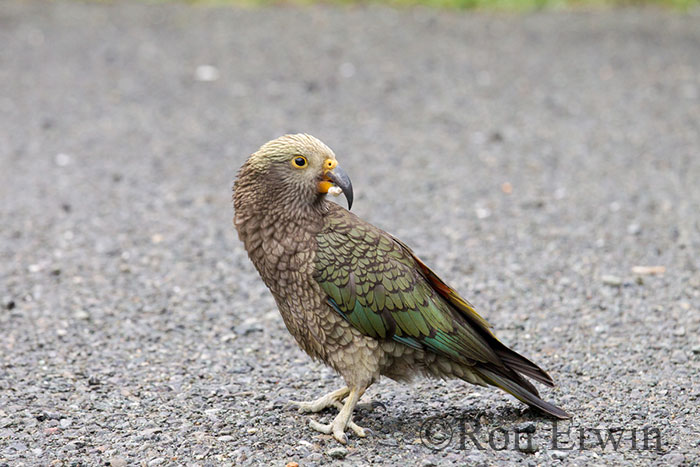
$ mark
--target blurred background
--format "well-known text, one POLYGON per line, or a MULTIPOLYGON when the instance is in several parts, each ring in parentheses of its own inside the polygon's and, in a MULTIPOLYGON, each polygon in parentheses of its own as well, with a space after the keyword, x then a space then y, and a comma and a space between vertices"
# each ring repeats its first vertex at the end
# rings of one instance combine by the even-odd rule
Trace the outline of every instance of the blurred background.
POLYGON ((700 12, 697 1, 399 0, 388 2, 105 2, 1 0, 0 13, 0 465, 171 465, 376 463, 434 465, 533 463, 680 465, 698 462, 700 375, 700 190, 700 12), (371 388, 364 400, 382 400, 388 410, 359 410, 356 420, 374 434, 337 452, 335 442, 310 430, 285 401, 316 398, 341 384, 334 372, 310 361, 289 337, 271 298, 247 258, 232 226, 231 185, 240 164, 264 142, 288 132, 308 132, 328 143, 354 181, 355 213, 401 238, 487 318, 505 343, 543 365, 559 384, 544 395, 576 415, 572 426, 632 428, 663 427, 663 452, 623 449, 556 450, 547 441, 548 425, 503 394, 454 382, 423 381, 411 386, 385 381, 371 388), (462 450, 456 443, 437 453, 424 448, 418 436, 419 423, 428 416, 461 417, 477 417, 486 429, 536 423, 535 452, 462 450))

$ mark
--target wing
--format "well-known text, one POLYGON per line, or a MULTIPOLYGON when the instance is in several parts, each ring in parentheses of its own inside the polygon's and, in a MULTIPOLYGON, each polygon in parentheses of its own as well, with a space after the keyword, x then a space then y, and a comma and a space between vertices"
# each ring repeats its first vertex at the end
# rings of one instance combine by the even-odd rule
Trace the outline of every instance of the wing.
POLYGON ((439 279, 437 289, 426 275, 427 267, 416 260, 410 251, 384 232, 349 214, 328 216, 325 228, 317 235, 318 247, 315 267, 315 278, 326 293, 331 306, 363 334, 379 339, 392 339, 415 348, 427 348, 439 354, 468 365, 483 361, 502 367, 501 360, 489 344, 488 337, 493 338, 486 322, 474 312, 470 305, 439 279), (456 308, 441 294, 453 294, 458 303, 465 311, 456 308))
MULTIPOLYGON (((363 334, 378 339, 391 339, 415 348, 426 349, 466 365, 487 368, 514 378, 512 371, 524 374, 548 385, 553 385, 551 378, 536 365, 508 348, 495 338, 487 321, 477 314, 473 307, 443 281, 402 243, 387 233, 363 221, 347 211, 334 210, 328 215, 323 229, 317 236, 318 246, 314 277, 328 296, 328 302, 336 311, 363 334)), ((536 389, 523 380, 536 395, 536 389)))

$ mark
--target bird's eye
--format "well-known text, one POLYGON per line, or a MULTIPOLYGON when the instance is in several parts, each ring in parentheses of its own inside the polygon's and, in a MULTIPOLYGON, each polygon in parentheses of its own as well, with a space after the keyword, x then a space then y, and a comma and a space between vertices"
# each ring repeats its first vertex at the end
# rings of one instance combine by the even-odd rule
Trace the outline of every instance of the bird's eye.
POLYGON ((302 156, 296 156, 292 161, 292 165, 297 168, 305 168, 308 164, 308 162, 306 158, 302 156))

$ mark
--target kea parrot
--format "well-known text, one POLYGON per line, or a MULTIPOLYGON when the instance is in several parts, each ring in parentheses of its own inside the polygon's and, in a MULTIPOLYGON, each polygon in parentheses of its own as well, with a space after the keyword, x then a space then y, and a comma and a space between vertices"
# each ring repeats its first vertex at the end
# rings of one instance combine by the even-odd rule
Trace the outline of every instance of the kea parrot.
POLYGON ((239 170, 233 189, 234 225, 250 259, 274 297, 286 327, 302 349, 314 359, 323 361, 343 377, 346 386, 311 402, 293 402, 302 412, 317 412, 333 406, 340 411, 329 425, 310 420, 313 429, 332 436, 343 444, 347 442, 346 430, 352 430, 357 436, 364 437, 367 431, 353 422, 352 415, 358 401, 368 387, 383 375, 398 381, 406 381, 417 375, 438 378, 457 378, 476 385, 498 387, 525 403, 557 418, 571 417, 562 409, 541 399, 536 388, 525 377, 552 387, 552 378, 537 365, 504 345, 492 333, 489 323, 476 312, 471 304, 443 281, 401 241, 326 198, 328 193, 345 195, 349 209, 353 201, 353 190, 349 177, 338 164, 334 152, 321 141, 306 133, 281 136, 265 144, 249 157, 239 170))

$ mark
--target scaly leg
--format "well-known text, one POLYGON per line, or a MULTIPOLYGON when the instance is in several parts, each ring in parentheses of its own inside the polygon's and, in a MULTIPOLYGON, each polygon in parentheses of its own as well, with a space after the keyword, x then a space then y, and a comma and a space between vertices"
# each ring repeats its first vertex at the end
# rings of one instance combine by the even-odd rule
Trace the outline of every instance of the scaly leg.
MULTIPOLYGON (((365 430, 357 425, 351 420, 354 409, 359 399, 364 392, 364 388, 353 387, 350 391, 345 403, 336 417, 330 424, 322 424, 314 420, 310 420, 310 427, 324 434, 332 434, 336 440, 343 444, 347 444, 347 437, 345 434, 346 427, 352 429, 358 436, 362 437, 366 436, 365 430)), ((340 406, 339 401, 336 406, 340 406)))
POLYGON ((334 407, 342 401, 350 392, 350 388, 345 387, 325 395, 314 401, 309 402, 301 401, 290 401, 290 403, 298 407, 300 412, 309 412, 314 413, 319 412, 329 407, 334 407))

